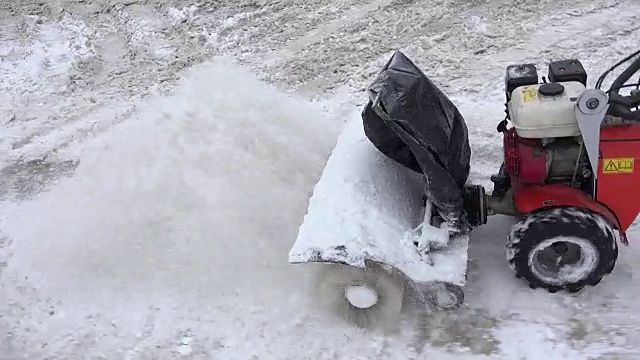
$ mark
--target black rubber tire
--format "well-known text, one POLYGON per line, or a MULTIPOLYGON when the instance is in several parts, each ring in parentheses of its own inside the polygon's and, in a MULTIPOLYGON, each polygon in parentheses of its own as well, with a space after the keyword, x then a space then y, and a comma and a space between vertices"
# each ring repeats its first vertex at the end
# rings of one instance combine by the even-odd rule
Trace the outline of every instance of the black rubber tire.
POLYGON ((619 232, 609 221, 602 216, 590 210, 572 207, 562 207, 542 210, 528 215, 516 223, 509 234, 506 246, 506 253, 508 264, 518 278, 525 280, 531 288, 543 288, 551 292, 563 290, 570 292, 576 292, 587 286, 596 286, 604 276, 612 272, 618 255, 618 246, 619 232), (529 258, 540 247, 557 239, 571 243, 579 243, 581 257, 585 250, 597 255, 590 269, 572 279, 551 279, 542 275, 542 270, 529 258))

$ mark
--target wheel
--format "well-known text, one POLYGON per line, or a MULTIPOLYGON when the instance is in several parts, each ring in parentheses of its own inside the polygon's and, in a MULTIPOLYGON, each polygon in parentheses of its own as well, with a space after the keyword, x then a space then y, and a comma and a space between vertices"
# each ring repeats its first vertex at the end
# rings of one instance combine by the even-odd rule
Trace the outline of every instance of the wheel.
POLYGON ((439 309, 444 310, 450 310, 458 308, 464 303, 464 292, 461 287, 453 284, 445 283, 437 292, 435 298, 435 304, 439 309))
POLYGON ((316 288, 318 292, 317 300, 320 300, 325 307, 345 320, 361 328, 372 330, 374 329, 393 330, 398 322, 402 309, 405 283, 403 277, 393 273, 376 264, 369 265, 366 269, 358 268, 340 264, 324 264, 320 272, 316 288))
POLYGON ((551 292, 564 290, 575 292, 588 285, 596 286, 602 278, 613 270, 618 254, 617 240, 619 236, 617 230, 602 216, 589 210, 570 207, 547 209, 530 214, 515 224, 509 234, 506 246, 506 254, 509 265, 518 278, 526 280, 531 288, 544 288, 551 292))
POLYGON ((411 286, 407 290, 412 290, 407 293, 413 294, 411 297, 414 303, 420 304, 428 310, 450 310, 458 308, 464 303, 464 291, 460 286, 444 282, 434 282, 430 283, 411 283, 411 286))

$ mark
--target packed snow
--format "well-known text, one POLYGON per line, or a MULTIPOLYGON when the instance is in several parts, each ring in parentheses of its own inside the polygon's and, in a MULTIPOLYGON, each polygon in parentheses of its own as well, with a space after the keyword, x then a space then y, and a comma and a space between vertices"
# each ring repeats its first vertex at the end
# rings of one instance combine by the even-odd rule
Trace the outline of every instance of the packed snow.
POLYGON ((288 264, 287 256, 305 214, 312 191, 346 121, 356 116, 365 100, 363 90, 394 49, 400 49, 410 57, 457 103, 469 126, 473 152, 472 181, 491 187, 487 177, 499 168, 501 142, 494 126, 504 117, 502 82, 507 64, 532 61, 542 70, 550 59, 577 57, 585 64, 591 85, 602 71, 638 47, 640 10, 637 0, 402 1, 392 0, 207 1, 163 0, 18 2, 0 4, 0 166, 0 345, 0 358, 15 359, 392 359, 637 359, 640 355, 639 232, 631 230, 629 247, 621 246, 616 269, 597 286, 572 295, 532 290, 513 276, 504 258, 504 244, 513 220, 498 215, 471 234, 464 308, 421 316, 407 312, 397 333, 364 332, 319 309, 312 298, 314 267, 288 264))

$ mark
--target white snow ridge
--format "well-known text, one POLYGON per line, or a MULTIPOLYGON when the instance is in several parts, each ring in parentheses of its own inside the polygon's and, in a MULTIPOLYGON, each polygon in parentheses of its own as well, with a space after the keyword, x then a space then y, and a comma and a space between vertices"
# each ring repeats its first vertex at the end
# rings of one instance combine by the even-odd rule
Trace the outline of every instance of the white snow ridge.
POLYGON ((228 62, 217 62, 191 71, 173 97, 156 99, 140 107, 135 118, 111 130, 85 149, 75 175, 11 213, 2 224, 5 234, 14 240, 13 257, 4 273, 5 289, 10 282, 6 312, 20 324, 13 336, 28 349, 44 348, 48 353, 63 357, 80 351, 90 357, 105 353, 114 359, 123 346, 136 356, 170 356, 171 343, 193 330, 191 348, 211 349, 212 343, 221 348, 215 353, 222 358, 246 358, 275 345, 269 338, 292 331, 305 313, 295 299, 303 280, 302 272, 283 261, 305 209, 310 188, 322 168, 331 145, 323 136, 321 111, 261 83, 228 62), (275 317, 282 328, 266 335, 260 323, 275 317), (63 331, 80 342, 70 348, 62 340, 54 341, 63 331), (261 334, 263 343, 243 340, 252 333, 261 334), (46 324, 40 324, 42 312, 50 312, 46 324), (157 343, 166 343, 166 353, 155 349, 157 343), (89 338, 95 338, 98 349, 84 342, 89 338), (117 337, 128 339, 118 346, 117 337))
MULTIPOLYGON (((345 123, 355 127, 365 98, 363 90, 393 50, 402 50, 455 101, 467 121, 473 153, 472 179, 486 186, 501 162, 501 139, 494 126, 504 117, 503 75, 507 64, 534 61, 544 71, 547 60, 580 57, 593 83, 600 73, 638 47, 640 8, 635 0, 517 0, 512 2, 363 0, 202 1, 166 0, 6 1, 0 5, 0 278, 0 360, 81 359, 359 360, 414 359, 640 359, 640 255, 637 230, 630 234, 631 247, 621 246, 616 269, 597 286, 572 295, 533 290, 514 277, 504 259, 504 246, 512 220, 497 216, 470 235, 464 307, 452 311, 416 314, 408 303, 396 333, 364 332, 317 306, 316 267, 288 264, 288 253, 297 235, 314 188, 345 123)), ((361 288, 353 290, 363 308, 376 300, 361 288)), ((360 201, 362 214, 384 220, 368 206, 380 198, 360 201)), ((400 219, 416 226, 421 219, 400 219)), ((336 271, 333 283, 343 284, 336 271)))

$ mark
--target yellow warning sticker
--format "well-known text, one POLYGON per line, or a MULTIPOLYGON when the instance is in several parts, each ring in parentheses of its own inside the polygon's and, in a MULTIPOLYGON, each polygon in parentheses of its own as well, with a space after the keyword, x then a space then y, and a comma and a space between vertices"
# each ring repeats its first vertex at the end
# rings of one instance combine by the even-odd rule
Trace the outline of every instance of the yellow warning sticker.
POLYGON ((526 87, 522 89, 523 98, 523 102, 528 103, 526 102, 530 102, 533 100, 537 97, 537 90, 534 88, 528 87, 526 87))
POLYGON ((604 158, 603 161, 603 174, 628 174, 634 172, 634 158, 604 158))

